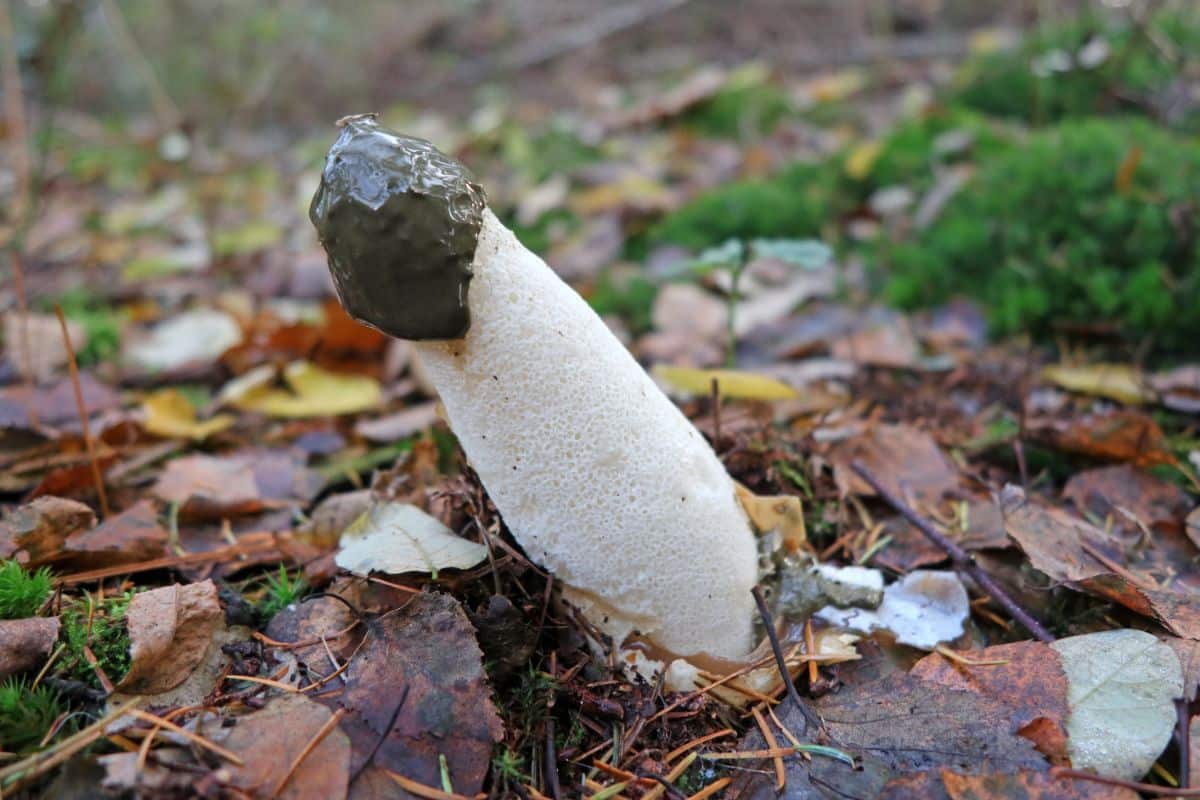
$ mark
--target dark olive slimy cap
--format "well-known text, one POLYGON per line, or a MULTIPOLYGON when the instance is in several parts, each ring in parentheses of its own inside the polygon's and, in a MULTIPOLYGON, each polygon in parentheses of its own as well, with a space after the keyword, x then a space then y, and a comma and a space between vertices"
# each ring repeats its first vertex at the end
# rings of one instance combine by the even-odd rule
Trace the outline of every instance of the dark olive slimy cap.
POLYGON ((467 297, 473 261, 486 200, 483 190, 466 167, 424 140, 405 136, 379 125, 372 114, 343 119, 341 134, 330 150, 308 215, 318 232, 341 303, 352 317, 388 334, 410 340, 451 339, 463 337, 470 325, 467 297))

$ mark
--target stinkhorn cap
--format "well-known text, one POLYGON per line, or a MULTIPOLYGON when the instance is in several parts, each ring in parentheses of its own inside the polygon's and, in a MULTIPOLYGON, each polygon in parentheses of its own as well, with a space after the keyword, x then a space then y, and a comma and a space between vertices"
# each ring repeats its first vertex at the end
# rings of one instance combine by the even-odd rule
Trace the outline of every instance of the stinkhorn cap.
POLYGON ((470 326, 467 296, 486 197, 468 168, 424 140, 406 136, 379 125, 373 114, 342 119, 340 135, 330 150, 309 213, 327 255, 333 280, 343 306, 351 316, 392 336, 415 340, 461 338, 470 326))

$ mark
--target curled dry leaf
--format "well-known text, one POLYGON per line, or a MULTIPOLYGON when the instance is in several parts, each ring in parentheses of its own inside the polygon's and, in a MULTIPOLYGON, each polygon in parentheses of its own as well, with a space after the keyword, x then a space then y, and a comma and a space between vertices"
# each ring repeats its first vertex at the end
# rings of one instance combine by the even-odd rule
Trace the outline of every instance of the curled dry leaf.
POLYGON ((58 617, 33 617, 32 618, 12 620, 0 620, 0 679, 39 668, 49 655, 57 640, 60 626, 58 617))
POLYGON ((116 688, 130 694, 157 694, 171 689, 183 683, 204 658, 215 633, 224 626, 223 612, 217 597, 217 589, 210 579, 200 583, 183 586, 177 584, 139 593, 130 602, 126 617, 130 642, 131 666, 116 688))
POLYGON ((1069 753, 1074 766, 1111 777, 1138 780, 1150 769, 1170 740, 1176 720, 1175 699, 1183 695, 1184 685, 1180 663, 1174 651, 1150 634, 1132 629, 1118 629, 1062 639, 1050 645, 1059 655, 1068 681, 1069 716, 1067 723, 1069 753))
POLYGON ((341 550, 335 559, 338 566, 358 574, 377 572, 396 574, 411 572, 427 572, 435 574, 440 570, 450 568, 467 569, 481 563, 487 556, 487 547, 461 538, 435 518, 413 505, 400 503, 384 503, 372 506, 346 529, 341 538, 341 550))
POLYGON ((91 508, 74 500, 50 496, 43 496, 15 509, 0 524, 0 559, 14 558, 28 565, 35 566, 60 558, 67 538, 75 532, 88 529, 95 525, 96 517, 91 508))
POLYGON ((293 800, 337 800, 346 796, 349 784, 351 748, 348 735, 337 727, 325 733, 317 744, 306 755, 305 750, 331 720, 333 712, 326 706, 298 693, 289 693, 275 697, 262 709, 239 719, 223 743, 224 747, 241 756, 244 764, 224 767, 229 777, 226 785, 256 796, 269 796, 293 800), (293 772, 289 772, 292 764, 300 755, 305 755, 293 772), (272 793, 285 777, 287 781, 277 795, 272 793))

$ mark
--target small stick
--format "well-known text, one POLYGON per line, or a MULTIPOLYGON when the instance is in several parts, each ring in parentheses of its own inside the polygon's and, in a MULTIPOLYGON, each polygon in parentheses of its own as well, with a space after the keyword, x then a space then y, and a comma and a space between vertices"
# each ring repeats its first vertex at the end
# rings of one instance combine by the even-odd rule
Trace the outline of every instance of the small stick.
POLYGON ((731 783, 733 779, 729 777, 724 777, 715 781, 703 789, 688 797, 687 800, 707 800, 707 798, 715 796, 719 792, 725 789, 731 783))
POLYGON ((554 742, 555 730, 555 721, 552 717, 547 720, 546 729, 545 756, 545 779, 550 792, 550 796, 557 800, 562 797, 558 771, 556 747, 554 742))
POLYGON ((1105 777, 1081 770, 1062 767, 1052 767, 1050 771, 1052 777, 1074 779, 1094 782, 1112 786, 1122 787, 1153 796, 1179 798, 1200 797, 1200 788, 1174 788, 1115 778, 1105 777))
POLYGON ((719 390, 719 380, 715 377, 711 379, 711 397, 714 433, 713 440, 714 449, 719 449, 721 440, 721 400, 719 390))
MULTIPOLYGON (((805 647, 809 655, 816 655, 816 648, 811 616, 806 622, 804 628, 804 635, 805 647)), ((815 660, 808 661, 808 669, 810 686, 816 683, 819 679, 819 667, 815 660)))
POLYGON ((85 444, 101 509, 101 517, 105 518, 111 515, 103 480, 92 439, 76 361, 65 316, 60 305, 56 304, 55 310, 60 326, 67 355, 69 368, 85 444))
POLYGON ((285 774, 275 785, 268 798, 274 798, 278 796, 302 763, 323 740, 338 724, 346 712, 345 708, 338 708, 316 733, 299 754, 294 758, 285 774))
MULTIPOLYGON (((759 709, 756 707, 751 709, 753 717, 763 735, 766 746, 770 749, 779 749, 779 744, 759 709)), ((776 778, 776 791, 780 792, 786 787, 786 774, 785 767, 782 757, 777 756, 772 759, 776 778)))
POLYGON ((756 586, 751 589, 763 621, 779 672, 790 697, 804 718, 805 725, 804 734, 810 727, 818 729, 822 727, 821 721, 814 712, 799 696, 791 679, 774 624, 772 616, 768 608, 760 586, 756 586))
POLYGON ((86 748, 104 736, 105 728, 134 709, 135 705, 144 699, 140 697, 134 697, 119 705, 103 717, 77 733, 63 740, 51 748, 37 752, 0 770, 0 786, 4 786, 5 790, 12 790, 67 761, 76 753, 86 748), (14 783, 6 783, 12 779, 14 783))
POLYGON ((126 713, 159 728, 164 728, 173 732, 236 765, 242 766, 244 762, 237 754, 185 729, 162 717, 131 707, 126 713))
POLYGON ((1040 641, 1050 643, 1056 640, 1039 622, 1014 600, 985 572, 975 563, 973 557, 939 531, 926 519, 920 515, 906 503, 882 485, 876 476, 859 461, 855 460, 850 466, 882 499, 918 529, 925 537, 944 551, 950 558, 955 568, 967 574, 993 599, 1040 641))

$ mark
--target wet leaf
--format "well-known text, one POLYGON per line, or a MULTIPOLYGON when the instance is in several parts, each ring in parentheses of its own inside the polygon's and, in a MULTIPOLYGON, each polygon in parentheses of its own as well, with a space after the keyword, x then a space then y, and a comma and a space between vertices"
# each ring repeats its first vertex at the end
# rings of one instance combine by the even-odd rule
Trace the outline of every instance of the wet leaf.
POLYGON ((687 368, 659 364, 654 366, 652 374, 674 391, 693 396, 706 396, 711 394, 713 380, 717 380, 719 393, 723 398, 738 399, 769 400, 791 399, 799 396, 795 389, 775 379, 753 373, 733 370, 687 368))
POLYGON ((1083 366, 1060 365, 1046 366, 1041 373, 1042 379, 1070 391, 1107 398, 1131 405, 1153 402, 1157 397, 1149 388, 1144 375, 1132 366, 1121 364, 1094 364, 1083 366))
POLYGON ((841 494, 874 495, 874 490, 853 472, 850 465, 856 460, 861 461, 890 491, 901 497, 911 497, 922 503, 935 503, 959 485, 958 470, 928 433, 906 425, 876 424, 860 435, 835 443, 830 449, 828 458, 834 468, 835 481, 841 494))
POLYGON ((300 693, 288 693, 272 698, 262 710, 239 718, 222 745, 240 756, 245 764, 226 767, 230 776, 228 784, 250 794, 304 800, 327 798, 334 800, 345 797, 349 786, 351 749, 349 737, 338 726, 326 733, 310 752, 304 752, 334 716, 329 708, 300 693), (303 755, 299 765, 289 776, 290 765, 303 755), (287 782, 277 795, 273 790, 286 778, 287 782))
POLYGON ((1068 745, 1073 766, 1111 777, 1138 780, 1150 769, 1170 740, 1176 719, 1174 699, 1183 694, 1183 677, 1178 659, 1173 651, 1153 636, 1141 631, 1125 629, 1108 631, 1061 639, 1050 646, 1059 653, 1068 682, 1068 701, 1071 712, 1067 721, 1068 745))
POLYGON ((133 694, 157 694, 173 688, 184 682, 203 659, 216 632, 225 626, 216 586, 210 581, 182 586, 177 584, 139 593, 131 601, 125 616, 130 640, 131 665, 128 672, 116 687, 123 692, 133 694))
POLYGON ((156 391, 142 400, 142 409, 145 415, 143 426, 149 433, 170 438, 186 438, 201 441, 213 434, 227 429, 233 425, 236 420, 232 415, 218 414, 207 420, 198 421, 196 409, 184 394, 175 389, 167 388, 156 391))
POLYGON ((374 378, 329 372, 306 361, 296 361, 286 366, 282 376, 287 388, 278 388, 273 385, 273 368, 269 366, 248 373, 227 384, 221 392, 222 401, 241 410, 262 412, 270 416, 289 418, 306 418, 358 413, 377 407, 382 399, 382 390, 374 378))
POLYGON ((477 565, 487 557, 487 548, 483 545, 461 538, 435 518, 413 505, 398 503, 387 503, 373 506, 346 529, 341 538, 341 549, 336 558, 338 566, 358 574, 377 572, 396 574, 411 572, 427 572, 436 575, 440 570, 449 568, 466 569, 477 565))

